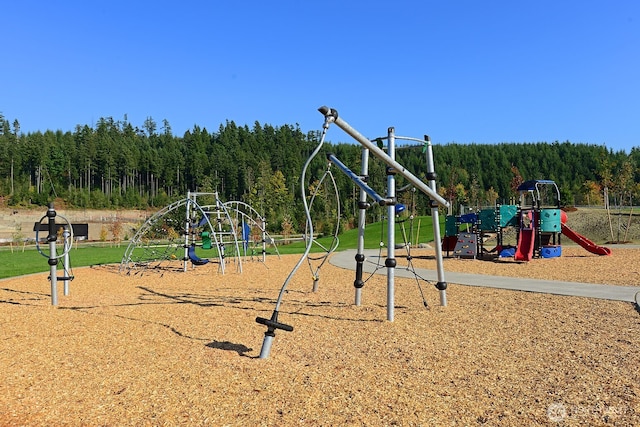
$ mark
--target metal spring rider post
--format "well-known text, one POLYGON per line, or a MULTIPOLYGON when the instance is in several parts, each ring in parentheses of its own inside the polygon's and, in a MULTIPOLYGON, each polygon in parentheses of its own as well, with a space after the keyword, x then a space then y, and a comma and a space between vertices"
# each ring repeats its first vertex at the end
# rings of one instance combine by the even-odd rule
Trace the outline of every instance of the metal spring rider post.
POLYGON ((55 220, 56 212, 52 204, 50 204, 46 214, 48 221, 48 233, 47 240, 49 247, 49 256, 48 263, 50 267, 51 300, 53 306, 58 306, 57 291, 57 262, 56 249, 57 233, 55 220))
POLYGON ((57 214, 51 202, 46 213, 40 220, 36 226, 36 247, 39 253, 48 259, 48 263, 50 267, 50 274, 49 278, 51 286, 51 302, 53 306, 58 306, 57 289, 57 280, 64 280, 64 295, 69 296, 69 281, 74 278, 70 271, 69 253, 72 247, 73 235, 73 230, 72 226, 66 218, 59 216, 67 222, 63 227, 63 231, 62 235, 64 240, 63 250, 61 254, 57 255, 57 246, 56 248, 58 226, 56 223, 57 214), (48 244, 48 254, 41 250, 39 244, 39 232, 42 222, 46 217, 48 222, 47 227, 48 234, 46 240, 48 244), (64 276, 57 277, 57 266, 59 258, 63 259, 64 276))

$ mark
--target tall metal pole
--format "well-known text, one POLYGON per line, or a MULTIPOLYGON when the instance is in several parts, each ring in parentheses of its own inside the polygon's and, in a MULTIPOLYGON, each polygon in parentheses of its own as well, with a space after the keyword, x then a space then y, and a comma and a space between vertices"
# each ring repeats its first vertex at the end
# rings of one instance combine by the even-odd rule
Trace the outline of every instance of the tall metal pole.
POLYGON ((325 117, 325 121, 322 134, 320 141, 303 166, 300 183, 302 198, 307 224, 307 229, 306 246, 305 251, 285 280, 282 286, 276 302, 275 308, 270 319, 259 317, 256 318, 256 322, 267 326, 259 357, 261 359, 268 358, 275 335, 275 330, 280 329, 288 331, 292 331, 294 327, 278 322, 279 309, 287 289, 289 283, 310 252, 313 238, 313 225, 309 208, 306 197, 306 173, 311 162, 322 148, 327 130, 332 120, 330 117, 325 117))
MULTIPOLYGON (((216 202, 216 215, 217 227, 219 235, 219 242, 218 249, 220 257, 220 272, 224 275, 226 265, 225 256, 224 235, 222 227, 222 220, 220 211, 223 207, 218 197, 218 193, 216 190, 215 194, 216 202)), ((231 225, 232 229, 233 227, 232 223, 231 225)), ((237 245, 237 239, 236 242, 237 245)))
POLYGON ((368 196, 381 206, 390 205, 394 205, 396 201, 392 198, 386 198, 381 196, 366 183, 368 171, 368 149, 363 147, 362 171, 362 175, 357 175, 339 160, 335 155, 328 153, 327 158, 331 163, 336 166, 352 180, 361 190, 360 200, 358 204, 360 209, 359 216, 358 243, 358 250, 355 257, 356 263, 356 277, 354 283, 356 290, 355 306, 359 306, 361 302, 361 290, 364 286, 363 273, 363 264, 365 259, 364 252, 364 245, 365 211, 370 205, 367 201, 366 197, 368 196))
POLYGON ((188 268, 189 252, 189 236, 190 232, 191 202, 191 192, 188 190, 187 194, 186 209, 185 227, 184 231, 185 239, 184 247, 183 266, 183 271, 186 272, 188 268))
MULTIPOLYGON (((356 277, 354 282, 355 292, 355 306, 361 306, 362 290, 364 285, 363 276, 363 269, 365 257, 364 252, 364 237, 366 221, 367 197, 366 191, 361 187, 358 206, 359 211, 358 222, 358 229, 357 252, 355 257, 356 265, 356 277)), ((366 182, 368 179, 368 169, 369 151, 366 147, 362 147, 361 162, 361 179, 366 182)))
MULTIPOLYGON (((395 269, 396 265, 395 252, 395 203, 391 203, 387 208, 387 257, 385 261, 385 265, 387 269, 387 321, 394 321, 395 297, 395 269)), ((395 170, 391 167, 387 167, 387 197, 391 200, 395 201, 395 170)), ((395 162, 395 132, 393 127, 388 127, 388 154, 390 159, 395 162)))
POLYGON ((262 263, 266 262, 266 224, 266 220, 261 218, 261 223, 263 227, 262 234, 262 263))
POLYGON ((56 216, 56 212, 53 206, 53 203, 50 203, 46 215, 48 219, 48 232, 47 241, 49 245, 49 256, 48 263, 50 267, 51 300, 53 306, 58 306, 57 287, 57 262, 56 246, 57 234, 55 218, 56 216))
MULTIPOLYGON (((436 288, 439 290, 441 306, 447 306, 447 301, 446 292, 447 284, 444 277, 444 270, 440 232, 438 204, 431 200, 431 209, 433 226, 435 251, 436 255, 437 271, 437 281, 436 288)), ((435 193, 436 189, 436 177, 434 165, 433 153, 431 141, 429 136, 425 135, 427 166, 427 179, 430 187, 435 193)))

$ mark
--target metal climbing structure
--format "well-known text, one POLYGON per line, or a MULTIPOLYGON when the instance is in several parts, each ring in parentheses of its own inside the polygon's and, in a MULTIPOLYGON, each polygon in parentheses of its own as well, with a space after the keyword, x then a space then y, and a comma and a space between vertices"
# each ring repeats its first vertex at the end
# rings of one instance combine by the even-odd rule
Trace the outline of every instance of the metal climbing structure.
POLYGON ((280 256, 275 240, 270 235, 267 230, 267 223, 266 219, 247 203, 240 201, 230 201, 224 202, 224 206, 229 213, 241 236, 241 253, 244 258, 250 260, 257 259, 266 262, 267 247, 273 247, 276 255, 280 256))
MULTIPOLYGON (((424 140, 397 136, 393 127, 388 128, 387 136, 376 140, 386 139, 388 146, 388 153, 358 132, 339 116, 335 109, 324 106, 317 109, 324 117, 323 129, 319 143, 305 163, 301 176, 301 193, 307 221, 307 243, 305 252, 283 283, 274 309, 270 318, 257 317, 255 322, 267 326, 259 358, 265 358, 269 356, 276 330, 293 331, 293 326, 281 322, 278 317, 280 308, 289 283, 304 260, 308 258, 313 241, 313 224, 309 207, 306 198, 306 172, 311 161, 319 152, 323 144, 330 125, 334 124, 357 141, 363 146, 362 171, 361 177, 354 173, 332 154, 328 154, 328 160, 348 176, 360 189, 358 247, 356 257, 356 278, 354 285, 356 289, 355 304, 360 305, 363 282, 362 275, 365 258, 364 251, 364 211, 369 207, 368 196, 379 205, 387 208, 388 228, 387 257, 384 264, 387 269, 387 321, 394 321, 395 270, 396 266, 395 251, 395 216, 397 204, 395 182, 395 175, 401 175, 416 189, 427 195, 431 200, 431 214, 433 222, 434 242, 440 242, 439 213, 438 206, 449 207, 449 203, 436 192, 435 173, 431 141, 427 135, 424 140), (426 183, 419 179, 395 160, 395 139, 402 139, 424 143, 427 158, 426 183), (387 195, 381 196, 366 183, 368 158, 370 152, 387 165, 387 195)), ((437 282, 434 286, 440 291, 440 302, 443 307, 447 305, 446 292, 447 284, 444 278, 442 251, 440 245, 436 245, 437 282)))
POLYGON ((224 274, 230 262, 235 264, 237 272, 242 272, 242 258, 247 255, 251 230, 256 230, 264 244, 275 244, 266 232, 266 221, 248 205, 241 202, 222 202, 217 193, 197 192, 188 192, 186 197, 167 206, 155 213, 143 223, 130 242, 120 263, 120 272, 140 272, 152 269, 171 269, 187 271, 190 265, 195 266, 207 264, 212 261, 218 263, 218 271, 224 274))

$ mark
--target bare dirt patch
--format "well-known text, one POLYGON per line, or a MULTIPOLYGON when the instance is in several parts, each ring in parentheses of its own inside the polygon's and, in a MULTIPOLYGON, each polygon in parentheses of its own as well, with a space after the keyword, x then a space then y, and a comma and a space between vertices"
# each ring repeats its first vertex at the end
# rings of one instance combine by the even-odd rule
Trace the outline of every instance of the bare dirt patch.
MULTIPOLYGON (((0 425, 145 425, 278 426, 301 425, 325 426, 538 425, 640 425, 640 349, 640 314, 628 303, 449 285, 447 307, 437 306, 438 294, 431 286, 424 289, 431 308, 425 308, 414 280, 396 278, 396 321, 386 322, 386 277, 377 275, 367 282, 360 308, 353 305, 353 272, 326 265, 322 269, 319 291, 312 292, 312 275, 303 266, 290 284, 279 319, 294 326, 294 332, 277 332, 269 359, 258 359, 265 328, 255 322, 256 316, 269 317, 281 285, 299 257, 287 255, 281 259, 269 258, 266 264, 246 262, 242 275, 229 271, 223 276, 211 264, 184 273, 174 272, 122 275, 112 266, 76 269, 70 297, 59 296, 60 307, 51 308, 46 274, 0 281, 0 425)), ((591 262, 605 258, 634 266, 640 265, 637 252, 616 253, 611 257, 584 257, 591 262)), ((561 265, 567 258, 546 261, 543 268, 577 278, 579 273, 561 265)), ((467 271, 494 263, 464 262, 467 271)), ((537 263, 514 266, 522 276, 537 263)), ((611 271, 595 281, 608 284, 611 271)))

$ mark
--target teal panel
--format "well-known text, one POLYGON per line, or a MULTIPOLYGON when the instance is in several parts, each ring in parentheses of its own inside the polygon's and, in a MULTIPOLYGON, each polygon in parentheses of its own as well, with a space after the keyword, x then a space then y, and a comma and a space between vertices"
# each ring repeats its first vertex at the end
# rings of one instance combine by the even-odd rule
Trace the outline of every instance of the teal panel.
POLYGON ((492 231, 497 230, 496 217, 496 211, 492 207, 487 209, 483 209, 480 211, 478 216, 480 221, 480 230, 485 231, 492 231))
POLYGON ((552 232, 561 233, 561 213, 560 209, 541 209, 540 214, 540 218, 539 225, 541 232, 552 232))
POLYGON ((456 217, 454 216, 446 216, 445 219, 445 236, 456 236, 457 234, 456 217))
POLYGON ((500 205, 500 227, 517 226, 518 224, 518 220, 517 216, 518 206, 516 205, 500 205))

